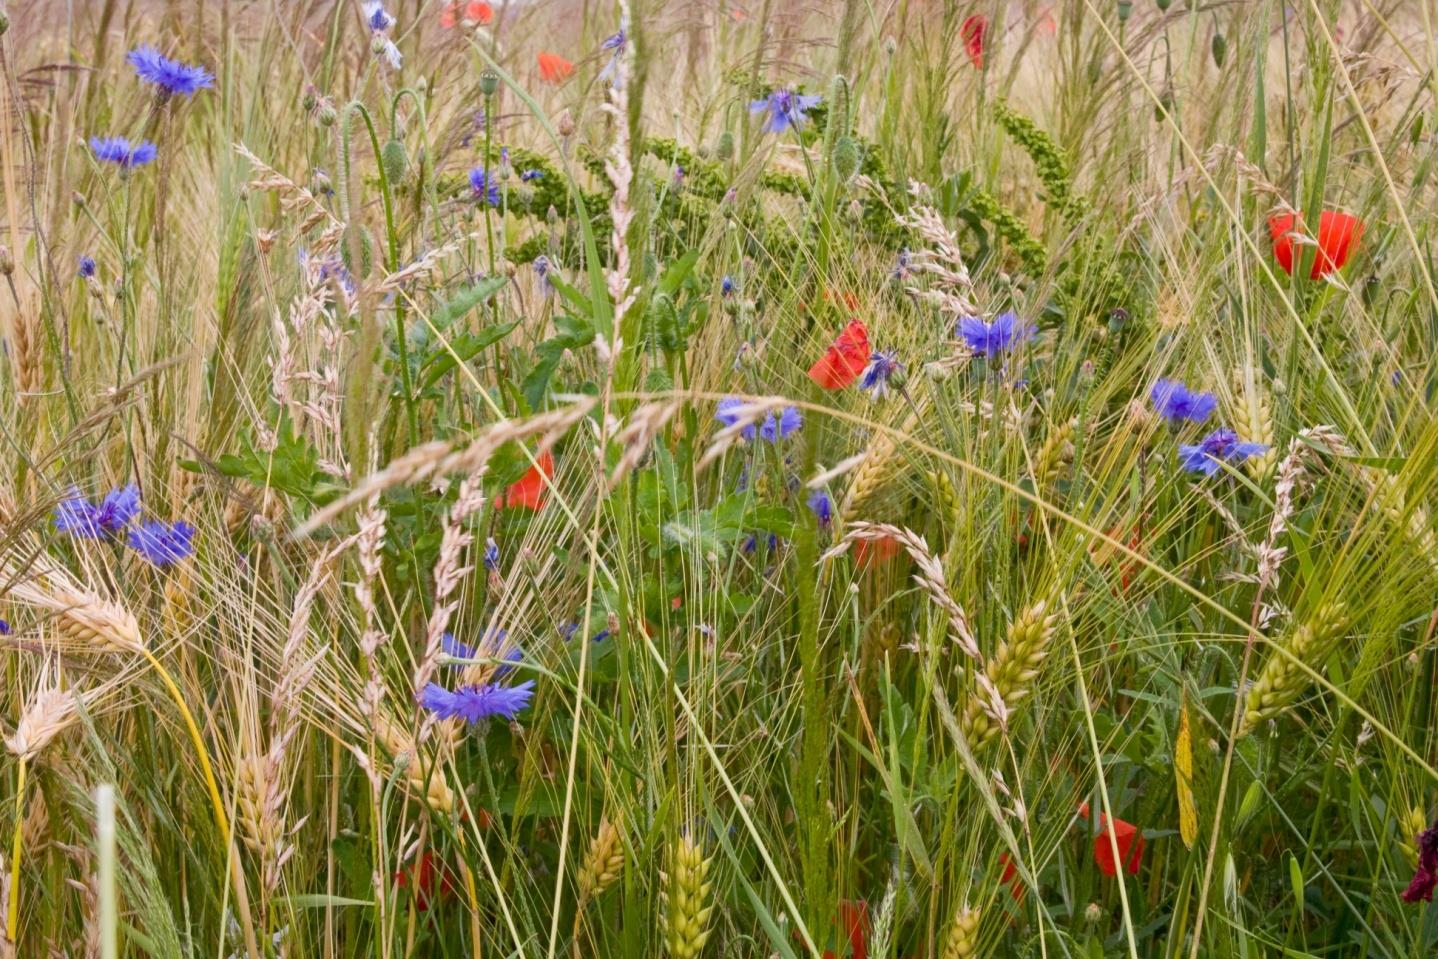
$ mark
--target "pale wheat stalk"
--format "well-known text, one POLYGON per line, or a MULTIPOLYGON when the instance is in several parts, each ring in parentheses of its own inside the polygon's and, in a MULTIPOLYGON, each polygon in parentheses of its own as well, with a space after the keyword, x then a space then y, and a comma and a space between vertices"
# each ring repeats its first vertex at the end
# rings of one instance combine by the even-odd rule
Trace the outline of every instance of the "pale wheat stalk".
POLYGON ((944 314, 951 317, 974 316, 981 312, 976 302, 978 295, 964 260, 957 236, 944 222, 937 210, 926 205, 916 205, 906 214, 895 217, 899 225, 916 232, 931 248, 911 252, 907 266, 913 273, 929 273, 938 289, 923 290, 908 286, 908 292, 918 298, 934 304, 944 314))
MULTIPOLYGON (((602 351, 608 351, 610 362, 619 352, 618 336, 622 320, 637 298, 638 291, 630 288, 630 254, 626 236, 635 216, 630 204, 630 191, 634 175, 630 159, 631 139, 628 92, 632 75, 632 44, 625 44, 618 52, 615 65, 615 75, 607 90, 607 101, 603 109, 615 120, 615 138, 604 164, 605 173, 614 188, 608 205, 612 226, 611 243, 613 262, 606 275, 607 289, 614 306, 613 315, 615 342, 607 344, 596 341, 602 351)), ((628 0, 620 0, 621 22, 627 24, 629 20, 628 0)))
MULTIPOLYGON (((462 564, 464 553, 473 542, 473 535, 467 528, 468 519, 484 505, 485 500, 482 482, 484 473, 482 469, 461 480, 456 500, 448 513, 443 527, 440 547, 433 570, 434 592, 434 605, 428 621, 425 651, 414 673, 413 685, 417 695, 429 683, 436 669, 442 651, 442 641, 458 603, 450 598, 464 576, 473 568, 462 564)), ((422 728, 421 743, 427 737, 422 728)))
POLYGON ((574 399, 569 405, 519 421, 502 420, 484 429, 479 436, 463 446, 447 441, 435 441, 412 448, 389 463, 382 469, 357 482, 351 490, 314 514, 292 533, 294 539, 305 538, 355 505, 378 495, 389 489, 452 473, 472 474, 482 468, 497 449, 508 442, 539 436, 536 457, 549 449, 596 405, 597 399, 587 396, 574 399))
POLYGON ((835 558, 845 552, 854 541, 876 541, 891 538, 903 546, 918 570, 913 579, 945 614, 949 624, 950 637, 965 655, 977 662, 982 663, 982 655, 965 611, 950 593, 940 560, 930 550, 924 538, 907 528, 892 525, 858 521, 852 522, 842 540, 821 557, 821 562, 835 558))
POLYGON ((143 650, 138 622, 132 614, 120 604, 84 588, 65 571, 41 560, 39 572, 32 578, 19 580, 10 589, 10 597, 52 614, 50 621, 61 635, 80 651, 135 653, 143 650))

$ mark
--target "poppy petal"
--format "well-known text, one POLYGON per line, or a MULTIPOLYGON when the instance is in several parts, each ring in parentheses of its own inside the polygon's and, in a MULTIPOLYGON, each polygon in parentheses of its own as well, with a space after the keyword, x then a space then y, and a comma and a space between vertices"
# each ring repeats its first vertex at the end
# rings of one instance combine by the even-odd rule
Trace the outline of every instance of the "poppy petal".
POLYGON ((537 512, 544 505, 546 498, 546 480, 553 477, 554 469, 553 456, 548 450, 539 455, 535 464, 517 481, 509 486, 503 495, 495 498, 495 508, 509 508, 520 507, 537 512))
POLYGON ((978 14, 969 17, 962 23, 960 34, 965 46, 966 51, 975 68, 982 69, 984 64, 984 45, 988 28, 988 21, 986 17, 978 14))

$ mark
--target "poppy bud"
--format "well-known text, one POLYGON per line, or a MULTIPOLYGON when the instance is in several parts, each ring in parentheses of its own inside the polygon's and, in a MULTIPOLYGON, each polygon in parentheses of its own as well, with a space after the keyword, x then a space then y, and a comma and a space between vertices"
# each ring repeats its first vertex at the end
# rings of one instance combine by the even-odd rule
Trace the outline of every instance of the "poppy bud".
POLYGON ((0 245, 0 274, 8 276, 14 272, 15 266, 15 262, 12 254, 8 246, 0 245))
POLYGON ((861 164, 861 155, 859 147, 853 137, 843 136, 837 139, 834 146, 833 154, 831 159, 835 170, 841 180, 847 182, 858 172, 861 164))
POLYGON ((481 73, 479 85, 482 95, 487 98, 494 96, 497 91, 499 82, 499 77, 492 71, 487 70, 481 73))
POLYGON ((1155 0, 1156 5, 1161 12, 1165 12, 1171 7, 1172 0, 1155 0))
POLYGON ((392 139, 383 145, 381 152, 381 162, 386 177, 391 184, 398 183, 404 176, 407 166, 407 156, 403 143, 397 139, 392 139))
POLYGON ((1220 33, 1215 32, 1211 42, 1211 52, 1215 65, 1220 68, 1223 66, 1226 56, 1226 51, 1227 43, 1225 37, 1220 33))
POLYGON ((576 125, 571 113, 567 110, 560 115, 556 123, 556 129, 560 136, 566 138, 572 136, 576 129, 576 125))
POLYGON ((1160 96, 1154 111, 1155 120, 1161 122, 1169 115, 1173 108, 1174 104, 1174 97, 1171 91, 1165 90, 1160 96))

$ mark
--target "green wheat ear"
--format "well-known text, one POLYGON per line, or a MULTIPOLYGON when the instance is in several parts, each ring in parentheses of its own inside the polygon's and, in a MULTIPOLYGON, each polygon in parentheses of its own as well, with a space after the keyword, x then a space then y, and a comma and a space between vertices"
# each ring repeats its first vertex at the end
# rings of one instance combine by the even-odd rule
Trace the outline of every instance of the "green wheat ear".
POLYGON ((692 959, 700 954, 710 935, 708 925, 713 909, 710 899, 712 884, 708 878, 713 859, 705 856, 701 847, 686 835, 675 842, 670 849, 669 872, 660 874, 664 886, 660 893, 662 913, 662 931, 667 952, 675 959, 692 959))
POLYGON ((1298 661, 1317 671, 1330 654, 1344 627, 1343 609, 1338 603, 1326 603, 1312 617, 1280 642, 1280 648, 1271 652, 1258 678, 1247 693, 1244 716, 1238 734, 1241 738, 1262 722, 1277 718, 1305 692, 1310 684, 1310 675, 1299 668, 1298 661))

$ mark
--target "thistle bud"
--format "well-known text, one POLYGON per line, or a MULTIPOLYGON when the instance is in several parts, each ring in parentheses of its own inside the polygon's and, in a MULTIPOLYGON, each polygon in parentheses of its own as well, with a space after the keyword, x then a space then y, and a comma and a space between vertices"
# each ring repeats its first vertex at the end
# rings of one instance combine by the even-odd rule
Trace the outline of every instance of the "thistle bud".
POLYGON ((573 135, 576 130, 576 125, 574 120, 570 111, 566 110, 559 117, 556 123, 556 129, 561 137, 567 138, 573 135))
POLYGON ((305 90, 302 99, 302 109, 307 113, 313 111, 316 107, 318 103, 317 95, 314 86, 308 86, 305 90))
POLYGON ((324 103, 318 109, 316 115, 317 122, 323 127, 332 127, 338 118, 338 112, 330 103, 324 103))

